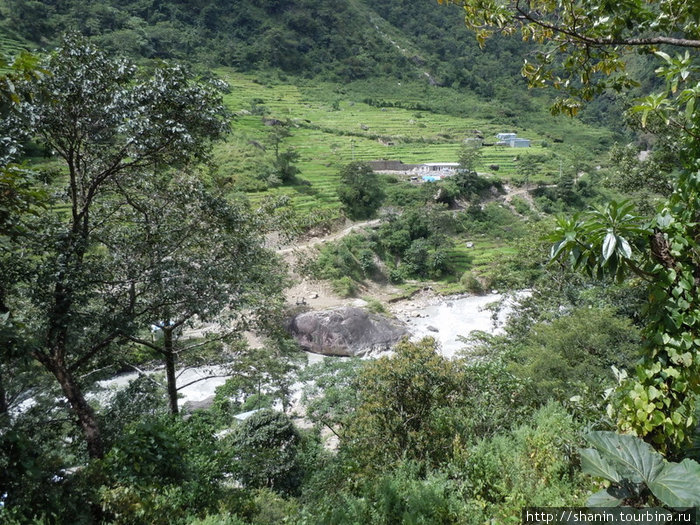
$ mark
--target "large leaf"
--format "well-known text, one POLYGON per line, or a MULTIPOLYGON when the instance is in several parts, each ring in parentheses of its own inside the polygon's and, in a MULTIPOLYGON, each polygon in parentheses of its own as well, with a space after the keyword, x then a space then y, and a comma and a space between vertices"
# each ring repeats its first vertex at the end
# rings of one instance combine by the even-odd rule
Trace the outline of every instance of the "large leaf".
POLYGON ((609 232, 605 236, 602 248, 602 253, 604 262, 608 261, 614 252, 617 245, 617 238, 613 233, 609 232))
POLYGON ((642 482, 648 485, 650 481, 657 477, 664 467, 664 461, 661 455, 648 444, 636 437, 628 435, 622 435, 612 432, 594 431, 586 435, 586 440, 595 447, 604 459, 616 467, 617 472, 624 478, 636 483, 642 482))
POLYGON ((586 502, 586 506, 591 507, 615 507, 620 506, 623 501, 625 496, 621 494, 613 494, 610 488, 608 489, 604 489, 591 495, 586 502))
POLYGON ((622 256, 628 259, 632 257, 632 252, 631 247, 628 241, 624 237, 616 236, 617 242, 620 252, 622 256))
POLYGON ((580 451, 581 461, 581 467, 583 472, 594 476, 603 478, 613 482, 618 482, 622 479, 616 469, 611 465, 594 449, 588 448, 580 451))
POLYGON ((667 463, 664 467, 662 471, 647 484, 649 488, 655 496, 665 504, 671 507, 681 507, 700 506, 700 464, 690 459, 686 459, 679 463, 667 463))

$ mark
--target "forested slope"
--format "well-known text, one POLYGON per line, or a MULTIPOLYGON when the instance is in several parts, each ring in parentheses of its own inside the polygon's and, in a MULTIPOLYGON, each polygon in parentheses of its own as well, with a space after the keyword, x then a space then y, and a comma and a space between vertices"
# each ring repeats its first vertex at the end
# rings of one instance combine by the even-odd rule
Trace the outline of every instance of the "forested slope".
POLYGON ((461 11, 455 6, 440 6, 434 2, 384 1, 377 2, 334 0, 319 2, 307 0, 257 2, 250 0, 227 2, 181 0, 166 2, 155 0, 102 1, 70 0, 60 2, 4 0, 0 5, 4 20, 4 29, 40 46, 51 45, 62 32, 75 29, 93 38, 106 50, 134 57, 187 60, 193 62, 231 66, 244 70, 273 68, 303 76, 321 75, 331 80, 349 80, 374 76, 414 77, 427 70, 439 83, 471 88, 484 95, 491 95, 499 84, 519 83, 519 63, 516 57, 523 43, 501 40, 489 45, 485 53, 481 53, 476 43, 461 24, 461 11))

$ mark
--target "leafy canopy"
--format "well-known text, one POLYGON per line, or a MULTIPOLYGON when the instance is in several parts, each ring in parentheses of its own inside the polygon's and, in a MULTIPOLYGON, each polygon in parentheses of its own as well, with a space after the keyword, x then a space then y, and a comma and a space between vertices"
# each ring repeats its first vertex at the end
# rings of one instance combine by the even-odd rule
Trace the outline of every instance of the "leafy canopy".
POLYGON ((99 426, 93 411, 82 392, 78 374, 108 350, 136 316, 134 288, 120 279, 109 259, 114 247, 106 240, 116 218, 102 212, 105 205, 123 197, 126 206, 132 206, 125 185, 164 169, 188 166, 207 157, 211 143, 221 137, 228 127, 219 86, 197 81, 183 68, 160 64, 146 74, 124 59, 112 59, 78 35, 68 35, 60 47, 38 64, 43 74, 18 76, 13 85, 20 102, 3 125, 13 137, 32 137, 56 155, 60 168, 53 181, 59 189, 51 203, 26 224, 24 235, 16 237, 8 252, 16 264, 27 267, 23 276, 4 290, 11 318, 26 320, 21 333, 17 333, 18 345, 55 377, 79 421, 92 457, 102 457, 103 451, 99 426))
POLYGON ((682 0, 661 0, 653 3, 637 0, 621 3, 599 2, 592 0, 525 2, 521 0, 452 0, 465 9, 465 24, 475 31, 480 43, 494 33, 516 34, 540 44, 534 61, 525 60, 522 72, 533 86, 552 86, 565 92, 552 109, 574 115, 587 101, 609 89, 620 91, 639 83, 626 69, 626 55, 633 49, 656 58, 660 65, 656 70, 664 88, 641 99, 629 111, 638 115, 641 128, 653 120, 679 131, 679 157, 683 168, 674 181, 672 194, 651 221, 635 214, 632 204, 614 202, 571 219, 560 219, 551 256, 599 277, 611 276, 619 281, 630 276, 646 281, 649 300, 646 308, 645 357, 634 377, 624 381, 612 413, 616 414, 620 430, 635 432, 669 454, 679 454, 688 444, 697 422, 694 415, 695 398, 700 392, 700 251, 698 221, 700 214, 700 116, 696 103, 700 93, 700 80, 696 49, 700 48, 700 25, 697 2, 682 0))
POLYGON ((360 162, 352 162, 340 170, 340 184, 337 191, 339 199, 343 204, 350 218, 359 219, 371 217, 380 206, 385 196, 380 180, 368 165, 360 162))
MULTIPOLYGON (((619 91, 638 84, 626 71, 626 57, 632 49, 645 53, 657 53, 672 65, 675 59, 660 50, 660 46, 678 46, 696 49, 700 48, 700 23, 696 3, 691 0, 662 0, 654 2, 635 0, 620 3, 602 2, 595 0, 578 0, 571 2, 552 0, 529 2, 522 0, 437 0, 441 3, 449 2, 462 6, 465 12, 465 25, 476 32, 476 38, 483 47, 487 38, 495 34, 513 35, 519 33, 523 40, 540 44, 533 58, 525 59, 522 72, 532 87, 552 86, 566 91, 569 96, 560 98, 552 109, 572 114, 577 113, 585 102, 608 89, 619 91)), ((691 56, 687 54, 675 64, 687 74, 690 66, 691 56)))

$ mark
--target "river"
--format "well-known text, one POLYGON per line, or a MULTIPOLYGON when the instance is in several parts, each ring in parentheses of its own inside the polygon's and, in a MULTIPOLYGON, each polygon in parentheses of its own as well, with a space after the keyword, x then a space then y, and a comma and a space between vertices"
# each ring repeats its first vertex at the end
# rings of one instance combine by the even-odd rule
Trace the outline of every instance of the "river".
MULTIPOLYGON (((429 304, 403 308, 396 312, 397 317, 406 323, 413 336, 414 340, 428 336, 433 337, 439 342, 442 355, 449 357, 454 357, 458 351, 467 345, 460 340, 460 336, 465 337, 476 330, 494 334, 500 333, 508 316, 513 310, 513 300, 508 297, 494 318, 494 311, 488 307, 497 303, 503 299, 503 294, 492 293, 488 295, 480 296, 469 295, 441 297, 437 296, 428 301, 429 304)), ((528 292, 519 292, 520 297, 528 292)))
MULTIPOLYGON (((428 336, 434 337, 440 344, 440 352, 447 357, 454 357, 460 349, 465 348, 465 343, 459 340, 459 336, 467 336, 474 331, 482 331, 493 334, 500 332, 507 317, 514 307, 508 298, 495 319, 489 306, 499 301, 504 297, 500 294, 493 293, 485 296, 474 296, 470 295, 442 297, 433 295, 406 302, 393 308, 393 313, 407 325, 415 340, 428 336)), ((189 401, 199 402, 213 396, 216 388, 225 382, 226 377, 211 377, 182 388, 179 392, 181 396, 180 406, 189 401)), ((178 384, 184 385, 196 379, 214 375, 223 375, 223 367, 205 366, 180 371, 181 375, 178 379, 178 384)), ((122 388, 139 375, 135 372, 123 374, 99 383, 101 387, 109 390, 122 388)), ((324 357, 308 353, 310 363, 319 361, 324 357)), ((154 370, 147 373, 163 372, 161 370, 154 370)), ((528 292, 518 292, 521 295, 528 292)))

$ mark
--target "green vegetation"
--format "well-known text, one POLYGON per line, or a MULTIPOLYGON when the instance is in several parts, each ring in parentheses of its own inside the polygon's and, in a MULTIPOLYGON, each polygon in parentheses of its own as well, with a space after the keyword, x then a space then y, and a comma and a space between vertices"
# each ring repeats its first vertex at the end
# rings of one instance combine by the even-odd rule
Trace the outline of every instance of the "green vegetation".
POLYGON ((697 506, 700 501, 700 464, 690 459, 685 459, 680 463, 667 462, 659 453, 646 443, 632 436, 620 435, 610 432, 592 432, 585 437, 593 447, 581 451, 582 469, 585 473, 611 481, 613 485, 594 494, 588 499, 587 504, 591 506, 620 506, 623 502, 639 505, 654 504, 656 500, 669 507, 682 508, 697 506))
POLYGON ((360 163, 350 163, 340 171, 339 184, 337 191, 339 199, 343 204, 347 215, 352 219, 366 219, 374 215, 384 199, 385 195, 382 190, 380 182, 368 165, 360 163))
POLYGON ((699 506, 700 284, 697 55, 676 50, 700 47, 697 12, 683 0, 602 4, 593 0, 537 3, 536 11, 477 0, 456 0, 444 6, 408 0, 217 2, 57 2, 0 0, 0 45, 5 52, 58 43, 59 48, 39 58, 26 54, 0 64, 0 519, 4 523, 325 524, 516 523, 524 506, 620 505, 699 506), (369 296, 376 287, 400 285, 404 296, 430 286, 439 292, 514 291, 515 310, 499 334, 472 333, 459 355, 447 359, 434 339, 398 342, 389 357, 333 359, 302 367, 305 357, 286 333, 281 297, 286 269, 267 242, 343 222, 374 217, 369 227, 301 251, 299 274, 327 281, 340 297, 363 296, 368 310, 387 316, 389 307, 369 296), (228 377, 209 401, 179 405, 177 365, 210 367, 208 374, 228 377), (459 161, 460 168, 446 179, 425 183, 405 173, 373 173, 366 162, 381 159, 411 163, 459 161), (130 369, 140 375, 121 391, 101 391, 98 382, 130 369), (533 147, 515 149, 490 144, 505 130, 530 139, 533 147), (623 102, 629 109, 625 123, 606 129, 583 122, 606 121, 623 102), (557 88, 527 95, 518 72, 521 54, 529 57, 522 71, 532 86, 557 88), (555 111, 581 115, 581 120, 557 120, 546 111, 552 103, 555 111), (240 333, 250 330, 262 339, 253 350, 240 333), (632 103, 614 94, 630 88, 641 97, 632 103), (464 14, 485 54, 462 27, 464 14), (162 58, 189 60, 188 67, 163 64, 162 58), (78 27, 86 36, 70 34, 54 42, 62 31, 78 27))
POLYGON ((225 143, 216 147, 214 157, 217 165, 216 178, 233 189, 265 194, 289 196, 296 208, 313 213, 320 209, 339 211, 340 205, 336 192, 339 182, 338 174, 348 163, 387 159, 415 163, 436 161, 457 163, 465 139, 474 137, 475 130, 493 142, 497 133, 512 129, 533 140, 533 147, 519 150, 499 146, 481 147, 481 158, 473 164, 476 171, 519 182, 524 178, 517 172, 518 160, 535 156, 542 159, 540 169, 530 177, 530 183, 555 183, 562 165, 568 170, 574 169, 575 161, 584 151, 591 165, 595 154, 601 154, 613 143, 610 131, 555 120, 543 111, 536 121, 515 125, 510 118, 484 115, 490 105, 488 101, 472 98, 452 88, 424 85, 412 80, 397 82, 384 79, 351 83, 341 87, 326 82, 287 78, 282 80, 271 75, 250 75, 222 69, 216 71, 231 87, 225 98, 226 105, 236 116, 233 131, 225 143), (299 156, 295 163, 301 182, 275 187, 277 183, 269 181, 265 166, 274 163, 274 154, 267 142, 271 127, 264 124, 271 119, 288 123, 285 127, 290 134, 280 144, 280 148, 292 148, 299 156), (401 106, 401 100, 419 98, 426 101, 421 110, 401 106), (388 100, 379 106, 366 103, 368 94, 386 94, 388 100), (542 142, 552 142, 552 136, 566 142, 543 147, 542 142))

